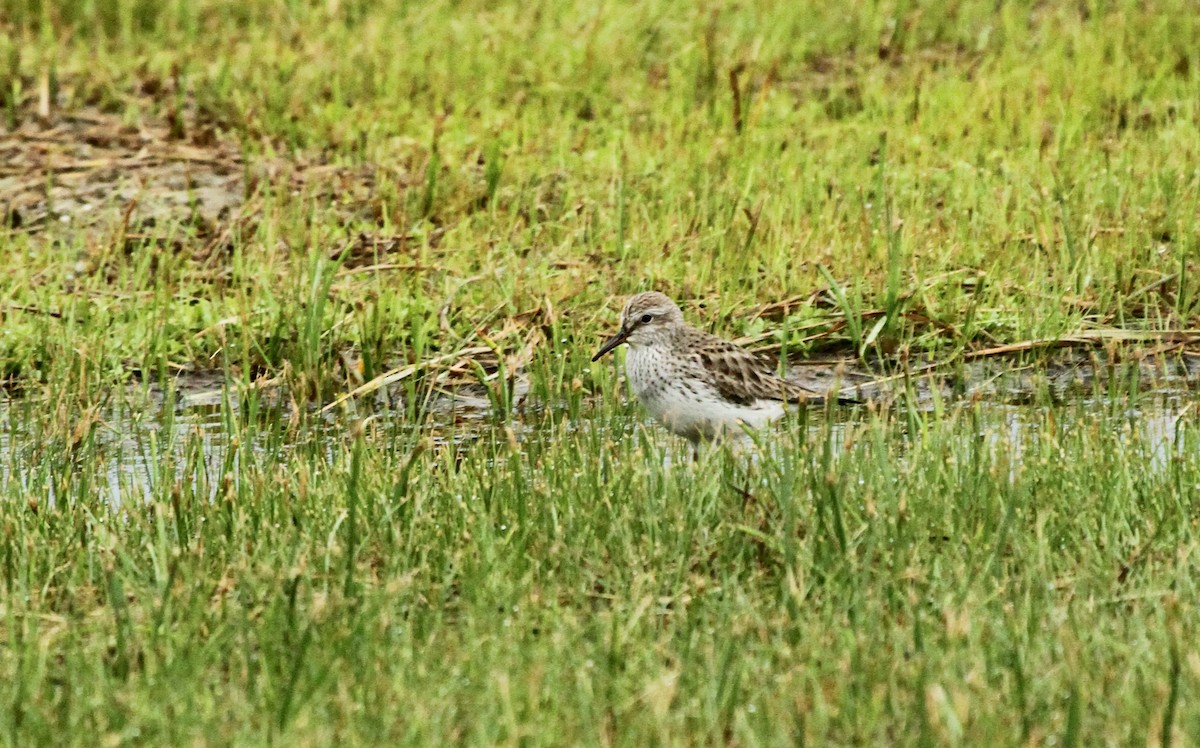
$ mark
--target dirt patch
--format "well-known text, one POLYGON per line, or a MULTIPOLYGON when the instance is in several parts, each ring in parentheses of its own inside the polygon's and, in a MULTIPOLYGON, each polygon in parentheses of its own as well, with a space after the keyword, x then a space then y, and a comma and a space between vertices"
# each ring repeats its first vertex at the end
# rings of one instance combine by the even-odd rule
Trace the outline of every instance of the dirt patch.
POLYGON ((197 223, 212 225, 232 215, 242 206, 245 189, 241 147, 218 137, 211 128, 196 128, 191 139, 178 138, 178 128, 165 121, 149 120, 130 125, 117 116, 94 109, 85 109, 60 116, 47 127, 36 117, 27 117, 16 129, 0 136, 0 216, 6 226, 36 234, 62 228, 86 228, 122 220, 128 225, 197 223))
POLYGON ((117 229, 121 238, 129 241, 165 240, 178 251, 185 242, 196 253, 207 257, 214 244, 228 243, 231 225, 253 223, 260 216, 262 187, 269 184, 272 194, 298 196, 321 205, 333 221, 363 234, 349 251, 348 266, 378 261, 378 257, 404 248, 409 236, 383 235, 371 228, 389 218, 397 221, 395 199, 387 200, 381 195, 409 189, 411 176, 401 170, 369 164, 330 164, 321 159, 247 157, 238 138, 206 121, 192 104, 183 108, 187 115, 155 116, 154 99, 140 100, 139 114, 132 124, 127 117, 90 106, 44 117, 27 101, 15 129, 0 132, 0 227, 33 235, 61 236, 82 230, 117 229))

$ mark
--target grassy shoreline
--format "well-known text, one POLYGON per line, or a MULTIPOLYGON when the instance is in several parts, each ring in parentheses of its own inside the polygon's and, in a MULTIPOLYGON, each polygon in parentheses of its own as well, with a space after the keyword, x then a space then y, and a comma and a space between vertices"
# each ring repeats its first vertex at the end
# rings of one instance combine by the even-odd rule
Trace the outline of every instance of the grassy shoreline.
MULTIPOLYGON (((151 134, 167 154, 198 149, 245 175, 230 186, 232 206, 211 216, 157 208, 154 181, 133 197, 92 203, 98 224, 48 241, 39 226, 6 233, 18 261, 3 290, 13 303, 67 315, 60 328, 73 347, 94 350, 101 368, 232 365, 311 370, 314 357, 333 370, 334 351, 359 351, 414 361, 479 327, 492 335, 522 313, 569 311, 571 334, 588 343, 612 323, 603 306, 645 286, 705 304, 699 316, 722 333, 755 334, 769 323, 746 323, 747 312, 780 299, 811 296, 829 308, 799 304, 771 325, 785 331, 825 322, 832 340, 864 347, 863 313, 886 313, 873 347, 922 351, 1060 336, 1091 326, 1187 329, 1200 312, 1194 208, 1200 193, 1196 104, 1200 87, 1191 14, 1118 8, 1104 14, 1012 6, 995 15, 972 3, 956 4, 947 19, 915 7, 903 15, 747 7, 740 12, 683 12, 655 6, 615 6, 596 15, 568 3, 545 3, 528 15, 506 6, 459 11, 350 4, 275 6, 130 2, 103 12, 69 4, 45 19, 16 11, 6 91, 18 123, 36 133, 40 83, 55 80, 51 124, 84 106, 151 134), (386 266, 389 270, 339 275, 338 256, 349 266, 386 266), (321 283, 333 286, 328 303, 318 298, 321 283)), ((38 350, 44 321, 8 311, 3 354, 9 378, 22 379, 65 351, 38 350)), ((67 166, 86 158, 66 141, 57 150, 67 166)), ((117 185, 137 181, 134 173, 96 176, 117 185)), ((546 345, 583 363, 555 337, 546 345)))

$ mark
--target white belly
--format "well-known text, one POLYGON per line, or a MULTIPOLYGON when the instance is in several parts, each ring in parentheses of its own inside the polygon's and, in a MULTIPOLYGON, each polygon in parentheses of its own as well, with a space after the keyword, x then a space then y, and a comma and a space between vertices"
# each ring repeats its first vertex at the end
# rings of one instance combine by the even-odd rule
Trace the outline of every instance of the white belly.
POLYGON ((727 400, 698 372, 686 366, 667 364, 653 347, 631 348, 626 356, 626 370, 630 387, 641 403, 656 419, 671 431, 692 440, 716 438, 725 433, 740 433, 745 427, 759 428, 781 417, 786 412, 783 403, 771 400, 758 400, 748 404, 739 404, 727 400))

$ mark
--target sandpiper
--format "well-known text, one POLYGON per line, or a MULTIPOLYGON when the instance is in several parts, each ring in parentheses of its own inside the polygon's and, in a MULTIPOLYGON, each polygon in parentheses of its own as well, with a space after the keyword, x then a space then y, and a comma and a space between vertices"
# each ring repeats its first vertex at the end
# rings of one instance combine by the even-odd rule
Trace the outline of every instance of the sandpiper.
POLYGON ((623 308, 620 330, 607 340, 591 360, 595 361, 627 342, 626 370, 629 385, 643 406, 669 430, 690 440, 695 448, 701 440, 713 440, 725 433, 743 431, 744 427, 759 428, 783 416, 787 403, 801 403, 811 399, 823 400, 825 395, 779 377, 771 363, 736 344, 686 324, 679 306, 661 292, 644 292, 631 297, 623 308))

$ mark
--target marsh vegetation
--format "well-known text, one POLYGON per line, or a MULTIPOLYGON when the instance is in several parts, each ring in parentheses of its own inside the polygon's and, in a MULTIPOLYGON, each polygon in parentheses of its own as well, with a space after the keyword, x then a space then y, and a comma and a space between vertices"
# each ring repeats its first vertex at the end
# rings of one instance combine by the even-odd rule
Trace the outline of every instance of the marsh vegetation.
POLYGON ((0 557, 0 731, 9 745, 346 744, 1190 744, 1200 739, 1197 591, 1200 454, 1196 393, 1200 335, 1200 19, 1187 2, 798 4, 274 2, 0 2, 0 557), (881 383, 869 405, 804 409, 763 435, 754 454, 708 449, 698 460, 623 398, 618 367, 588 361, 630 292, 667 291, 696 324, 786 361, 804 378, 881 383))

